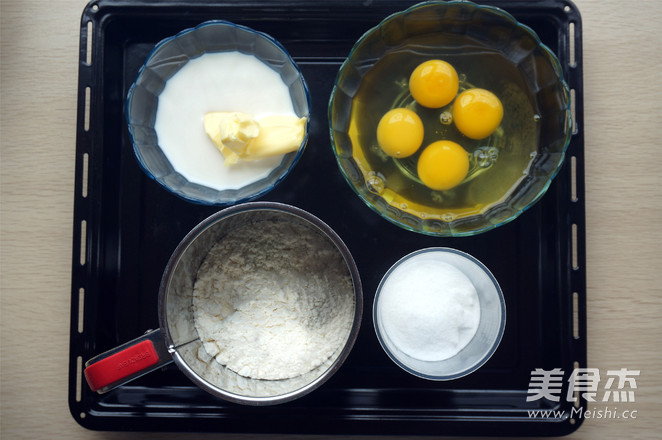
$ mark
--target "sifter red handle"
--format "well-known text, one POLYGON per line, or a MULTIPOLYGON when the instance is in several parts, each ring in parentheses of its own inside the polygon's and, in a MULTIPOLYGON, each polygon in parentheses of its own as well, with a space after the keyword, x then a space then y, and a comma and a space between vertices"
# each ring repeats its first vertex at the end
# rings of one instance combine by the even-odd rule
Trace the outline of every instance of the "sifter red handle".
POLYGON ((88 384, 93 391, 104 393, 172 361, 172 357, 164 350, 157 347, 165 347, 160 330, 155 330, 114 349, 101 354, 89 360, 84 371, 84 375, 88 384))

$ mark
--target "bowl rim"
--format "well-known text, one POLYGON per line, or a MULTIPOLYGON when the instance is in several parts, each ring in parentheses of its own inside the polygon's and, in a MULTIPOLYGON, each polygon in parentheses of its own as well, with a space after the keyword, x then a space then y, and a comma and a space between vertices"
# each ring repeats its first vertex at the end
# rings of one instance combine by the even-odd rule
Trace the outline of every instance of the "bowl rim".
MULTIPOLYGON (((127 93, 123 106, 126 125, 133 151, 139 166, 147 176, 169 192, 186 201, 207 206, 229 206, 254 200, 266 194, 272 190, 287 177, 299 161, 307 145, 310 133, 310 116, 312 109, 310 89, 300 68, 284 45, 267 33, 222 19, 213 19, 204 21, 192 27, 186 28, 157 42, 147 55, 127 93), (131 119, 131 104, 133 100, 134 93, 140 79, 148 68, 148 63, 161 48, 182 36, 210 26, 219 26, 236 28, 265 39, 281 51, 297 73, 302 85, 306 102, 307 110, 304 136, 298 150, 289 154, 294 154, 292 161, 275 179, 272 183, 258 191, 242 197, 230 197, 213 200, 203 199, 182 193, 181 191, 166 184, 161 177, 157 177, 147 166, 138 148, 131 119)), ((228 191, 232 194, 239 192, 245 187, 223 190, 218 190, 198 183, 192 182, 182 176, 190 185, 211 190, 220 193, 228 191)), ((168 160, 168 164, 173 168, 173 172, 166 175, 177 174, 181 175, 168 160)), ((266 180, 268 176, 249 184, 250 185, 266 180)), ((210 53, 218 53, 224 51, 204 51, 203 54, 210 53)))
MULTIPOLYGON (((385 17, 377 24, 363 33, 361 37, 355 42, 350 51, 338 70, 330 96, 327 108, 331 146, 338 168, 349 186, 367 206, 382 218, 406 230, 426 235, 438 237, 452 237, 472 236, 480 234, 504 225, 513 221, 539 201, 547 191, 562 167, 565 160, 565 156, 573 135, 572 128, 570 90, 567 82, 564 77, 562 65, 555 53, 544 43, 532 28, 520 22, 511 14, 500 7, 475 3, 469 0, 427 0, 410 6, 403 10, 395 12, 385 17), (516 210, 506 218, 495 222, 485 222, 484 226, 475 228, 468 231, 455 231, 450 226, 448 230, 438 231, 415 227, 384 213, 357 188, 352 181, 338 154, 336 147, 337 143, 333 125, 333 106, 336 95, 339 90, 339 80, 342 73, 350 63, 350 59, 358 47, 369 37, 387 23, 401 16, 409 14, 415 10, 426 7, 440 7, 447 8, 455 6, 464 6, 471 7, 477 10, 485 10, 503 17, 532 38, 551 64, 557 77, 566 105, 561 109, 565 114, 565 136, 563 148, 559 153, 558 162, 551 174, 547 177, 546 182, 532 199, 523 207, 516 210)), ((489 208, 494 209, 504 205, 500 201, 489 208)), ((454 220, 446 223, 452 224, 454 220)), ((510 190, 517 187, 513 186, 510 190)))
MULTIPOLYGON (((392 264, 382 277, 376 290, 372 310, 373 328, 380 345, 388 357, 401 369, 415 376, 432 381, 447 381, 461 378, 478 370, 491 358, 498 348, 503 338, 507 320, 507 310, 503 291, 497 279, 485 264, 472 255, 459 249, 441 246, 434 246, 415 250, 402 257, 392 264), (379 298, 382 290, 389 276, 400 266, 409 260, 425 253, 432 253, 453 254, 470 262, 488 276, 494 287, 494 291, 501 311, 501 317, 495 341, 487 352, 471 365, 454 374, 440 376, 423 373, 414 369, 396 356, 387 345, 379 328, 378 309, 379 298)), ((475 336, 462 350, 468 346, 474 340, 475 336)))

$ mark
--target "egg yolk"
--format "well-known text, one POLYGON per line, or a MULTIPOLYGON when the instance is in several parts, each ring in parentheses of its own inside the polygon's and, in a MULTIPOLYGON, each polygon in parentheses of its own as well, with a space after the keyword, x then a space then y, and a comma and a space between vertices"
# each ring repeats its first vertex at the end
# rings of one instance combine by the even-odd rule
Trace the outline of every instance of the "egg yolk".
POLYGON ((378 124, 377 131, 377 141, 379 145, 386 154, 395 158, 404 158, 410 156, 416 152, 422 143, 424 134, 423 123, 417 114, 411 110, 404 108, 396 108, 387 112, 381 119, 378 124))
POLYGON ((418 175, 424 185, 434 190, 448 190, 460 184, 465 178, 469 170, 469 155, 460 145, 451 141, 444 140, 434 142, 425 148, 419 158, 417 167, 418 175))
POLYGON ((497 129, 501 122, 503 117, 503 107, 498 97, 488 90, 477 88, 473 88, 462 92, 456 99, 452 107, 453 121, 460 132, 471 139, 482 139, 488 136, 497 129))
POLYGON ((420 105, 430 108, 440 108, 450 103, 455 97, 458 91, 459 86, 459 82, 457 73, 451 64, 441 60, 429 60, 418 65, 412 73, 409 80, 409 89, 412 96, 420 105))

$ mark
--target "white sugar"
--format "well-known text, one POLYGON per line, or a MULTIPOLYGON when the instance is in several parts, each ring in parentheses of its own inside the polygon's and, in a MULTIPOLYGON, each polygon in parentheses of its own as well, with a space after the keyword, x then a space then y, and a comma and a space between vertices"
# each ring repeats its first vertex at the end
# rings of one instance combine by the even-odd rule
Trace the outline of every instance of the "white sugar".
POLYGON ((425 361, 439 361, 452 357, 468 344, 476 333, 480 319, 480 308, 478 296, 474 286, 467 276, 458 269, 448 263, 436 260, 425 254, 421 254, 406 261, 394 269, 383 285, 379 301, 379 310, 380 320, 384 333, 399 350, 413 358, 425 361))

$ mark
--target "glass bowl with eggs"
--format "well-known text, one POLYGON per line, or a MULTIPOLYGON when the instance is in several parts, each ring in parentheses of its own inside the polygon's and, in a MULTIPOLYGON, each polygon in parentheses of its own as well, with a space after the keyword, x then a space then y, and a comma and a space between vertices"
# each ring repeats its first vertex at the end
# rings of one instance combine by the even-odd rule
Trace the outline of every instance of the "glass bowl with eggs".
POLYGON ((432 2, 420 3, 386 18, 358 40, 339 70, 330 99, 328 112, 332 145, 340 170, 351 187, 366 204, 384 218, 405 229, 432 236, 467 236, 487 231, 513 220, 542 197, 562 164, 571 135, 570 96, 559 61, 532 30, 501 9, 465 1, 432 2))
POLYGON ((183 31, 158 43, 148 56, 127 96, 125 111, 129 133, 138 162, 146 174, 172 193, 188 201, 206 205, 230 205, 254 199, 273 189, 293 168, 303 153, 308 137, 310 106, 309 89, 298 66, 280 43, 265 33, 225 21, 213 20, 183 31))

